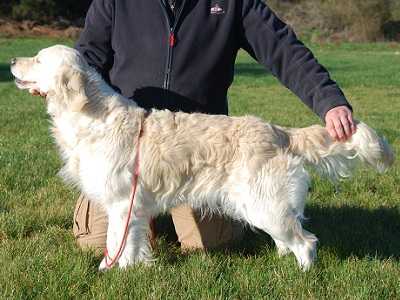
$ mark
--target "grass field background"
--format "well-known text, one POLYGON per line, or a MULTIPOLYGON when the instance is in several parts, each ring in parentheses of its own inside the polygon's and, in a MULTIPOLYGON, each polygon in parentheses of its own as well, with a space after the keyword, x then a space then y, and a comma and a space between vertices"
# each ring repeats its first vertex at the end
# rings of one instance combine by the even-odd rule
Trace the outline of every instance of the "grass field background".
MULTIPOLYGON (((57 176, 60 164, 54 145, 48 133, 48 119, 41 99, 17 90, 10 75, 8 63, 11 57, 32 55, 42 48, 56 43, 71 44, 71 42, 51 39, 0 39, 0 298, 60 298, 217 299, 259 299, 263 298, 314 299, 326 298, 337 299, 400 299, 400 169, 398 160, 390 171, 382 175, 362 167, 354 177, 342 183, 340 193, 327 181, 314 176, 310 196, 307 203, 305 227, 319 237, 318 262, 311 270, 305 274, 298 269, 293 255, 279 259, 272 241, 267 235, 248 231, 243 241, 232 249, 184 255, 164 238, 160 239, 156 255, 158 260, 153 267, 136 266, 125 271, 113 270, 106 273, 97 273, 100 258, 93 253, 82 252, 76 247, 71 233, 73 209, 77 193, 64 185, 57 176)), ((313 51, 343 88, 355 111, 355 117, 364 121, 387 137, 396 152, 400 152, 400 46, 396 44, 344 44, 312 46, 313 51)), ((229 97, 232 115, 252 114, 284 126, 302 127, 321 122, 299 100, 247 56, 240 52, 236 67, 236 78, 229 97)))

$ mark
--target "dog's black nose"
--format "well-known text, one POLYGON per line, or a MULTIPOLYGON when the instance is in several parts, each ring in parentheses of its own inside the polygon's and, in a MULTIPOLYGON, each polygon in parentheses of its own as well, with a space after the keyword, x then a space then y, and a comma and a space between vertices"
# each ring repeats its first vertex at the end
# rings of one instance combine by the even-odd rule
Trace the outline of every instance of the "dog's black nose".
POLYGON ((11 67, 12 66, 15 65, 17 60, 15 59, 17 58, 12 58, 10 62, 11 67))

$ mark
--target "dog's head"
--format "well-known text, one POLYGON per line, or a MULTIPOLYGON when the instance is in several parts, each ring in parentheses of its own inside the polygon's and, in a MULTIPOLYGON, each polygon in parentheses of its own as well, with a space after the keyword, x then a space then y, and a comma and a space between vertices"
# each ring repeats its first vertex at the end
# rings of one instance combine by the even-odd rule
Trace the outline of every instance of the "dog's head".
POLYGON ((36 90, 48 95, 49 105, 53 104, 52 101, 58 101, 57 106, 61 105, 65 108, 72 111, 80 111, 87 102, 87 98, 85 90, 87 77, 86 73, 88 66, 82 56, 74 49, 61 45, 57 45, 41 50, 35 57, 25 57, 13 58, 11 61, 11 71, 15 78, 15 82, 18 88, 23 89, 36 90))

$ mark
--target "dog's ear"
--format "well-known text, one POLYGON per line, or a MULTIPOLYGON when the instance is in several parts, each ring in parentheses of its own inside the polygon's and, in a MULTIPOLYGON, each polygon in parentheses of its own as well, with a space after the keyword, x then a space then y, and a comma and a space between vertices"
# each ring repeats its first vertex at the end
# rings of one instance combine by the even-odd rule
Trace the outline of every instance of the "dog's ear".
POLYGON ((56 88, 61 93, 65 103, 71 111, 77 112, 82 110, 84 106, 88 103, 88 99, 85 88, 87 81, 87 75, 83 71, 75 69, 65 67, 62 70, 57 81, 56 88))

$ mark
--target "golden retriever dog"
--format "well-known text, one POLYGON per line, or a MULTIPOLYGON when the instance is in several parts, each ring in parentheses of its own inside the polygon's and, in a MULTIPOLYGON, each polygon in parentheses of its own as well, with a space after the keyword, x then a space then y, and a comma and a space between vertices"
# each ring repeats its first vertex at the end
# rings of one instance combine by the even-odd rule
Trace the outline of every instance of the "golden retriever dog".
MULTIPOLYGON (((325 128, 318 125, 305 128, 286 128, 270 124, 251 116, 235 117, 154 110, 147 112, 130 99, 124 97, 114 91, 75 49, 58 45, 42 50, 34 57, 12 59, 11 68, 17 87, 21 89, 36 89, 47 94, 46 101, 47 111, 52 121, 52 132, 65 164, 61 172, 63 178, 76 186, 91 199, 104 207, 109 217, 107 247, 111 257, 115 255, 122 240, 130 202, 131 186, 136 154, 139 155, 140 172, 126 242, 118 261, 118 267, 123 268, 138 262, 150 262, 152 258, 147 239, 147 234, 150 218, 185 203, 193 207, 227 215, 268 233, 275 242, 280 256, 293 252, 302 270, 308 270, 315 259, 317 239, 315 235, 303 229, 301 222, 310 179, 304 165, 314 166, 333 180, 349 176, 355 161, 363 162, 382 172, 393 163, 394 157, 389 144, 364 123, 358 122, 356 133, 346 142, 333 141, 325 128)), ((99 269, 108 268, 104 258, 99 269)))

